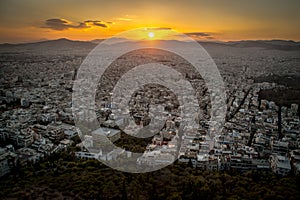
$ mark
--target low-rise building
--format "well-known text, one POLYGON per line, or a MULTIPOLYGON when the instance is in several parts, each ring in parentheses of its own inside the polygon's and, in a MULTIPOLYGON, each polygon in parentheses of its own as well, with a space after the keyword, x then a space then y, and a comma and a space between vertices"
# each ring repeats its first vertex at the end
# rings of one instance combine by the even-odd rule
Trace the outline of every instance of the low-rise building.
POLYGON ((108 128, 100 128, 95 130, 91 133, 91 134, 93 138, 93 146, 101 148, 103 144, 104 141, 105 143, 106 138, 113 142, 119 139, 121 134, 120 130, 108 128))
POLYGON ((277 174, 283 176, 287 175, 291 171, 291 167, 289 159, 285 156, 279 155, 272 155, 270 158, 270 162, 272 171, 277 174))
POLYGON ((0 149, 0 177, 1 177, 11 172, 11 171, 15 166, 16 168, 17 162, 17 155, 15 153, 5 150, 7 149, 1 148, 0 149))

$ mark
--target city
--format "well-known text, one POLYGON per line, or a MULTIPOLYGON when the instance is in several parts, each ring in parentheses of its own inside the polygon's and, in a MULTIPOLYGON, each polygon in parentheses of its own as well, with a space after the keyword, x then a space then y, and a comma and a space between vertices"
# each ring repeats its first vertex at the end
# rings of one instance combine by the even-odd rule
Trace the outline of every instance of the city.
MULTIPOLYGON (((143 127, 149 125, 150 119, 146 111, 151 103, 163 105, 166 119, 164 126, 149 142, 143 151, 144 155, 137 162, 146 162, 150 165, 172 162, 177 157, 179 162, 190 163, 196 168, 210 170, 230 170, 234 169, 239 171, 256 170, 270 171, 283 176, 290 174, 298 174, 300 169, 299 126, 299 108, 297 103, 293 103, 287 106, 279 105, 272 101, 259 98, 260 91, 287 87, 273 82, 255 82, 254 80, 258 75, 251 66, 243 65, 240 71, 236 73, 221 67, 221 72, 226 83, 227 103, 226 121, 222 133, 215 138, 208 138, 208 124, 210 104, 209 96, 204 82, 189 69, 187 63, 167 53, 153 50, 144 50, 140 52, 134 52, 128 58, 122 57, 115 62, 106 78, 99 84, 96 103, 98 104, 97 118, 103 127, 107 127, 102 134, 114 142, 120 138, 121 134, 112 112, 112 104, 109 92, 123 72, 116 67, 121 66, 124 71, 132 68, 134 61, 130 61, 130 57, 135 58, 138 63, 157 61, 173 67, 183 73, 197 91, 201 111, 196 115, 195 119, 200 128, 184 131, 180 139, 178 133, 181 120, 178 101, 172 92, 158 85, 150 85, 132 95, 130 112, 136 125, 143 127), (213 139, 213 147, 209 146, 208 140, 213 139)), ((4 75, 1 80, 1 110, 1 141, 4 146, 1 147, 1 176, 8 174, 18 165, 24 166, 29 163, 35 163, 50 155, 65 150, 72 145, 80 148, 82 150, 74 152, 77 158, 97 158, 105 156, 105 160, 117 159, 125 153, 131 156, 124 151, 102 152, 101 147, 99 152, 94 153, 86 151, 85 147, 93 147, 97 140, 97 135, 87 136, 82 143, 78 143, 78 130, 75 126, 71 106, 71 100, 72 84, 76 75, 76 71, 83 59, 82 55, 52 55, 43 60, 38 56, 30 57, 24 63, 23 54, 17 55, 21 60, 10 61, 10 54, 2 55, 2 70, 4 75), (14 73, 9 72, 14 69, 14 73)), ((225 47, 235 50, 235 47, 225 47)), ((268 51, 261 49, 262 53, 268 51)))

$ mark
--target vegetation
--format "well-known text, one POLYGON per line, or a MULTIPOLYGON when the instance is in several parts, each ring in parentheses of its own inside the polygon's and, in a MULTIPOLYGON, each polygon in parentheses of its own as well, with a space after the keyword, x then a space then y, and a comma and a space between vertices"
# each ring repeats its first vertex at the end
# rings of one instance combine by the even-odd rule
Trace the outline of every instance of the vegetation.
POLYGON ((139 153, 143 153, 146 149, 146 146, 152 141, 152 137, 146 138, 138 138, 127 134, 123 132, 122 131, 120 138, 114 143, 115 145, 128 151, 139 153))
MULTIPOLYGON (((268 76, 264 76, 255 78, 255 82, 268 82, 273 83, 273 82, 286 87, 287 88, 283 88, 265 89, 260 91, 259 94, 259 98, 261 99, 265 99, 270 101, 274 101, 277 105, 290 107, 290 105, 294 103, 299 104, 300 104, 300 86, 299 82, 300 80, 300 76, 293 75, 285 76, 272 75, 268 76)), ((300 117, 300 106, 298 110, 298 114, 300 117)))
POLYGON ((108 168, 96 160, 77 160, 70 153, 65 152, 49 157, 48 159, 36 165, 27 166, 20 169, 16 174, 3 177, 0 183, 0 194, 1 198, 8 198, 31 199, 41 198, 48 199, 156 199, 300 199, 300 177, 287 177, 281 178, 271 174, 259 172, 247 172, 242 174, 237 172, 202 171, 191 168, 186 164, 176 163, 158 171, 141 174, 135 174, 125 173, 108 168))

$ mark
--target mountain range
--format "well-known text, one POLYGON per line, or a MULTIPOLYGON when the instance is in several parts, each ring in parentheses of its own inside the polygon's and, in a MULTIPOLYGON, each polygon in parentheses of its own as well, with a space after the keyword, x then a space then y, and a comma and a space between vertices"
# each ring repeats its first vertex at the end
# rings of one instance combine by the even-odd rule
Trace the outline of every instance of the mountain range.
MULTIPOLYGON (((103 39, 98 39, 90 41, 78 41, 70 40, 65 38, 61 38, 56 40, 49 40, 29 43, 11 44, 5 43, 0 45, 0 52, 32 52, 30 51, 37 52, 35 51, 41 52, 45 51, 46 52, 52 51, 57 52, 80 51, 84 51, 84 52, 92 50, 97 44, 103 41, 103 39)), ((255 48, 272 49, 289 51, 294 50, 300 50, 300 42, 291 41, 283 40, 246 40, 242 41, 217 42, 197 41, 201 44, 205 46, 209 45, 210 46, 223 46, 241 48, 255 48)), ((124 42, 124 39, 120 38, 115 38, 116 42, 124 42)))

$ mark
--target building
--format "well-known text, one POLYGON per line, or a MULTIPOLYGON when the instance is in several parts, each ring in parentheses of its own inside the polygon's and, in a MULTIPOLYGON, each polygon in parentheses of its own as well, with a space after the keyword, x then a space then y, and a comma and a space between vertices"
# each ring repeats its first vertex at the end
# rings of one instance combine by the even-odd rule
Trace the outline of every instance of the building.
POLYGON ((271 140, 271 146, 273 153, 282 155, 286 155, 288 152, 288 142, 274 141, 273 143, 271 140))
POLYGON ((95 153, 89 152, 85 152, 81 151, 79 152, 75 152, 75 154, 76 158, 85 159, 98 159, 99 157, 99 155, 95 153))
POLYGON ((16 166, 17 162, 17 155, 15 153, 5 150, 7 149, 1 148, 0 149, 0 177, 1 177, 11 172, 12 169, 16 166))
POLYGON ((77 132, 73 130, 64 130, 64 132, 65 138, 70 139, 76 136, 77 136, 77 132))
POLYGON ((64 139, 65 134, 62 128, 58 126, 52 125, 53 124, 49 125, 48 124, 47 131, 48 131, 47 134, 48 137, 52 142, 57 143, 63 139, 64 139))
POLYGON ((29 129, 23 129, 19 132, 17 131, 14 133, 10 133, 10 139, 19 147, 26 147, 30 146, 33 142, 34 141, 33 138, 34 133, 31 129, 27 128, 29 129))
POLYGON ((2 129, 0 129, 0 141, 4 141, 3 142, 7 141, 8 138, 9 140, 9 134, 6 130, 2 129))
POLYGON ((255 166, 252 162, 252 158, 249 158, 251 157, 244 155, 243 157, 241 154, 237 154, 235 155, 231 155, 230 160, 230 168, 233 169, 240 171, 245 171, 252 170, 256 169, 256 164, 255 166))
POLYGON ((163 166, 168 165, 174 162, 175 158, 175 156, 169 153, 164 153, 159 150, 154 150, 156 151, 151 151, 145 152, 142 156, 137 159, 137 163, 142 166, 144 165, 151 166, 157 166, 161 165, 163 166))
POLYGON ((66 149, 72 145, 73 143, 73 141, 68 139, 64 139, 62 140, 61 140, 59 145, 61 149, 66 149))
POLYGON ((287 175, 291 171, 291 167, 289 159, 285 156, 279 155, 272 155, 270 158, 270 162, 272 171, 277 174, 283 176, 287 175))
POLYGON ((218 170, 218 160, 216 159, 214 159, 207 154, 205 154, 201 153, 197 155, 197 157, 196 168, 204 170, 218 170))
POLYGON ((36 152, 36 150, 29 148, 26 147, 19 149, 16 151, 16 155, 17 154, 21 165, 24 166, 28 164, 29 163, 35 164, 37 162, 42 158, 42 155, 36 152))
POLYGON ((112 142, 114 142, 120 138, 120 134, 121 134, 120 130, 113 129, 109 128, 100 128, 95 130, 91 133, 91 134, 93 138, 93 146, 96 147, 102 147, 102 143, 103 144, 106 142, 107 138, 112 142))
POLYGON ((299 175, 300 173, 300 150, 299 149, 291 151, 290 156, 292 167, 292 171, 293 169, 294 174, 299 175))

